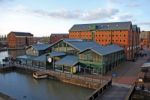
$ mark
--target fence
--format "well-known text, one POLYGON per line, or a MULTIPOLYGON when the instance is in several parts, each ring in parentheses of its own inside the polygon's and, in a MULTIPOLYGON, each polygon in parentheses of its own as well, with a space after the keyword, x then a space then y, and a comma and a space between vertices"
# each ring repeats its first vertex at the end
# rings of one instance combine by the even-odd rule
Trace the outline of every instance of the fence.
POLYGON ((35 67, 26 65, 16 64, 18 63, 14 63, 12 64, 8 64, 1 68, 11 67, 14 66, 14 67, 19 68, 28 69, 34 71, 41 71, 48 74, 49 76, 64 82, 72 84, 77 85, 84 87, 95 89, 96 89, 100 86, 105 82, 107 81, 105 80, 103 80, 102 77, 97 77, 99 78, 92 77, 87 75, 87 76, 82 75, 78 75, 67 73, 62 72, 58 71, 48 70, 43 68, 35 67))

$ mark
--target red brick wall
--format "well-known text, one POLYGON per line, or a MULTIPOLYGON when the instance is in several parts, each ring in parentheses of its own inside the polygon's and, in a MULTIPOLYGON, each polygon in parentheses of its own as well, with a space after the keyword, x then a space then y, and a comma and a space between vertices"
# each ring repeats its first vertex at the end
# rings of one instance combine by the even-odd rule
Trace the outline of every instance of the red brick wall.
MULTIPOLYGON (((137 41, 135 37, 137 34, 136 32, 135 34, 131 31, 133 30, 113 30, 115 31, 103 30, 105 31, 102 30, 98 31, 95 31, 94 40, 95 41, 100 44, 103 45, 107 45, 112 43, 113 44, 117 44, 124 48, 127 59, 130 60, 134 58, 134 54, 132 54, 136 52, 133 50, 133 46, 137 45, 136 44, 135 42, 137 41), (134 40, 133 38, 134 36, 134 40)), ((69 32, 69 38, 74 38, 81 39, 92 40, 92 35, 91 31, 82 31, 77 32, 69 32)))
POLYGON ((10 33, 9 35, 8 33, 7 40, 9 49, 10 48, 16 48, 16 40, 17 42, 15 35, 10 33))
POLYGON ((28 45, 26 43, 26 37, 18 37, 14 35, 16 34, 12 33, 10 33, 7 35, 8 47, 11 48, 16 48, 28 46, 33 44, 34 40, 33 42, 33 37, 27 37, 28 45))

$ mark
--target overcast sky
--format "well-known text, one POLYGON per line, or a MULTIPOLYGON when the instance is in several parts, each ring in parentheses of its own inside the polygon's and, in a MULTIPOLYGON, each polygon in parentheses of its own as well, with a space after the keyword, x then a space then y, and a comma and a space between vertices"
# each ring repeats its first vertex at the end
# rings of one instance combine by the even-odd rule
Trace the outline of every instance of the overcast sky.
POLYGON ((99 23, 106 22, 127 21, 132 21, 134 25, 135 24, 136 24, 141 27, 141 30, 150 30, 150 7, 149 9, 150 0, 0 0, 0 35, 9 33, 11 31, 15 31, 30 32, 34 34, 34 36, 48 36, 52 33, 68 33, 68 31, 72 26, 73 24, 88 23, 99 23))

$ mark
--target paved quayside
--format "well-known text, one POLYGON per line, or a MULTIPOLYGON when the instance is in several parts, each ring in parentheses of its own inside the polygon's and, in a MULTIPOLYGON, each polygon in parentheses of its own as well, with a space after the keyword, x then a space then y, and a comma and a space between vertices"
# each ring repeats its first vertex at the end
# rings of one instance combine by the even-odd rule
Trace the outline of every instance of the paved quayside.
POLYGON ((112 86, 104 91, 105 92, 96 99, 97 100, 124 100, 126 97, 130 89, 130 86, 119 84, 112 84, 112 86))

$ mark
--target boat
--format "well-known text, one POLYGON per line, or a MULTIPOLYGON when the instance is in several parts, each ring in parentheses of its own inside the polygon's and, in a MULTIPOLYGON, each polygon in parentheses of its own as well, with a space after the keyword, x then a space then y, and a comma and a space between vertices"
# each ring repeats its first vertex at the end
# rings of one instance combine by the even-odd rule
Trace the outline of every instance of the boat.
POLYGON ((34 72, 33 75, 34 78, 37 79, 43 79, 48 77, 48 74, 47 73, 39 72, 34 72))

